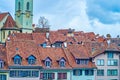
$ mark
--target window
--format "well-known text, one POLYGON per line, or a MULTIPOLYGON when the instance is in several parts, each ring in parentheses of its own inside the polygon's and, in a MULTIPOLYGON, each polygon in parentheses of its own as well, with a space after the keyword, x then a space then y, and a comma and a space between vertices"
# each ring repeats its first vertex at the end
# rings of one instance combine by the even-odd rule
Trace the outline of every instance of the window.
POLYGON ((39 75, 39 71, 34 71, 24 70, 26 71, 18 70, 14 70, 10 71, 10 77, 38 77, 39 75))
POLYGON ((97 62, 98 67, 99 66, 103 66, 104 64, 104 60, 102 59, 98 59, 97 62))
POLYGON ((3 31, 3 39, 5 39, 5 31, 3 31))
POLYGON ((110 76, 117 76, 118 74, 118 70, 116 69, 108 69, 107 71, 107 75, 110 76))
POLYGON ((22 58, 18 55, 17 54, 14 58, 14 64, 19 64, 20 66, 22 58))
POLYGON ((65 59, 63 58, 61 59, 60 59, 59 63, 60 67, 65 67, 65 59))
POLYGON ((9 36, 11 33, 11 31, 9 31, 8 34, 9 36))
POLYGON ((40 79, 55 79, 55 74, 53 73, 40 73, 40 79))
POLYGON ((85 70, 85 74, 86 76, 90 76, 94 75, 94 70, 85 70))
POLYGON ((0 74, 0 80, 7 80, 7 76, 4 74, 0 74))
POLYGON ((53 44, 53 46, 58 48, 61 47, 62 47, 62 42, 57 42, 53 44))
POLYGON ((28 64, 32 65, 35 64, 36 60, 36 58, 32 55, 28 57, 28 64))
POLYGON ((0 60, 0 68, 3 68, 4 66, 4 61, 2 60, 0 60))
POLYGON ((51 66, 51 62, 50 58, 47 58, 45 61, 45 66, 49 68, 51 66))
POLYGON ((102 69, 98 69, 97 72, 97 76, 104 76, 104 70, 102 69))
POLYGON ((21 6, 19 5, 21 5, 19 1, 18 4, 18 9, 19 11, 21 6))
POLYGON ((114 59, 110 59, 109 61, 108 59, 108 66, 117 66, 118 64, 118 60, 114 59))
POLYGON ((47 44, 45 41, 44 43, 40 45, 44 48, 46 48, 47 44))
POLYGON ((113 53, 109 52, 107 55, 108 58, 113 58, 113 53))
POLYGON ((30 4, 28 1, 26 6, 27 8, 27 10, 29 10, 30 4))
POLYGON ((77 64, 86 65, 87 65, 89 60, 87 59, 77 59, 76 62, 77 64))
POLYGON ((78 69, 74 69, 76 70, 73 70, 73 74, 74 76, 78 76, 82 75, 82 70, 78 69))
POLYGON ((58 73, 58 79, 61 79, 59 80, 63 79, 67 79, 67 73, 58 73))

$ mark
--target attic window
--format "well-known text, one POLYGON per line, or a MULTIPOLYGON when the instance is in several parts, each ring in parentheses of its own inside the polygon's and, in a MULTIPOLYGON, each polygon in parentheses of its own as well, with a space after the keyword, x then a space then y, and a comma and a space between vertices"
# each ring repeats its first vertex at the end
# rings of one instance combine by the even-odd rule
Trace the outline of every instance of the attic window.
POLYGON ((13 60, 14 58, 14 64, 21 65, 22 58, 20 57, 22 56, 17 55, 15 56, 14 56, 13 60))
POLYGON ((28 64, 32 65, 35 64, 36 60, 36 58, 32 55, 28 57, 28 64))
POLYGON ((44 48, 46 48, 47 44, 45 41, 43 44, 39 44, 44 48))
POLYGON ((16 50, 19 50, 19 48, 16 48, 16 50))
POLYGON ((50 58, 46 58, 45 62, 45 66, 49 68, 50 66, 51 68, 51 62, 50 58))
POLYGON ((65 67, 65 59, 62 58, 59 62, 60 67, 65 67))
POLYGON ((53 46, 58 48, 62 47, 62 43, 64 42, 60 42, 58 41, 54 43, 53 46))
POLYGON ((76 63, 82 65, 87 65, 89 60, 87 59, 76 59, 76 63))
POLYGON ((4 61, 2 60, 0 60, 0 68, 1 70, 4 66, 4 61))

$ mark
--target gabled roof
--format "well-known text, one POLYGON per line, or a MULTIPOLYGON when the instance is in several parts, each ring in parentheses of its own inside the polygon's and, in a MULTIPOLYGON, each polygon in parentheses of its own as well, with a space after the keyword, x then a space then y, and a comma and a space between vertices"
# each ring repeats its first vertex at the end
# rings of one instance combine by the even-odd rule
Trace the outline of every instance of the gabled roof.
POLYGON ((9 12, 5 13, 0 13, 0 20, 1 22, 4 18, 4 22, 1 24, 3 24, 2 29, 18 29, 18 27, 15 22, 13 18, 12 17, 9 12))
POLYGON ((87 48, 82 45, 73 44, 73 45, 68 46, 68 49, 72 55, 73 55, 75 59, 89 59, 90 57, 88 51, 87 53, 87 48))
POLYGON ((1 22, 4 18, 6 16, 10 13, 7 12, 5 13, 0 13, 0 20, 1 22))
MULTIPOLYGON (((42 60, 44 60, 48 57, 51 59, 52 63, 51 67, 49 68, 52 69, 61 69, 59 64, 58 61, 59 60, 62 58, 64 58, 66 61, 67 59, 63 50, 61 49, 63 48, 45 48, 39 47, 39 53, 41 57, 42 60)), ((64 68, 62 68, 63 69, 71 69, 71 67, 68 62, 67 60, 66 63, 66 64, 64 68)), ((43 67, 46 68, 45 64, 44 63, 43 61, 42 63, 43 67)))
POLYGON ((16 24, 11 15, 10 14, 7 18, 5 23, 4 24, 3 28, 13 28, 17 25, 16 24))
POLYGON ((75 59, 73 55, 69 50, 65 48, 66 49, 63 49, 67 58, 68 61, 72 68, 96 68, 95 64, 93 62, 89 61, 87 65, 81 65, 77 64, 75 59))
POLYGON ((6 42, 6 50, 8 54, 7 53, 8 64, 9 66, 14 65, 13 60, 12 58, 17 54, 21 56, 22 60, 22 64, 23 66, 27 66, 28 64, 27 58, 32 55, 36 57, 36 64, 32 66, 41 66, 41 59, 38 51, 37 46, 33 40, 16 40, 14 41, 10 41, 6 42))

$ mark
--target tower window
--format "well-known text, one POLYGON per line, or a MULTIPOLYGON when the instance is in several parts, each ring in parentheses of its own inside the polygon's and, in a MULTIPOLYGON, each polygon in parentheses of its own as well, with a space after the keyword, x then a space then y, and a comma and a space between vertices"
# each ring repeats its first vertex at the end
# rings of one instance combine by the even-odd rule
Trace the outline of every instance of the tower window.
POLYGON ((27 8, 27 10, 29 10, 30 5, 28 1, 26 6, 27 8))
POLYGON ((18 10, 20 10, 20 1, 18 4, 18 10))

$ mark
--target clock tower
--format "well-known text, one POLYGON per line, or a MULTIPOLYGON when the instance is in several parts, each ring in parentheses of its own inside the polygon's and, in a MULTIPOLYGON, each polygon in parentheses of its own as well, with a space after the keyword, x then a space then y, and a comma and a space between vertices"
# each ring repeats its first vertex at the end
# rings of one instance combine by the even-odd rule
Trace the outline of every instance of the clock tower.
POLYGON ((33 31, 32 25, 33 19, 33 0, 15 0, 15 16, 16 24, 19 25, 20 28, 22 33, 27 33, 25 32, 30 33, 33 31))

